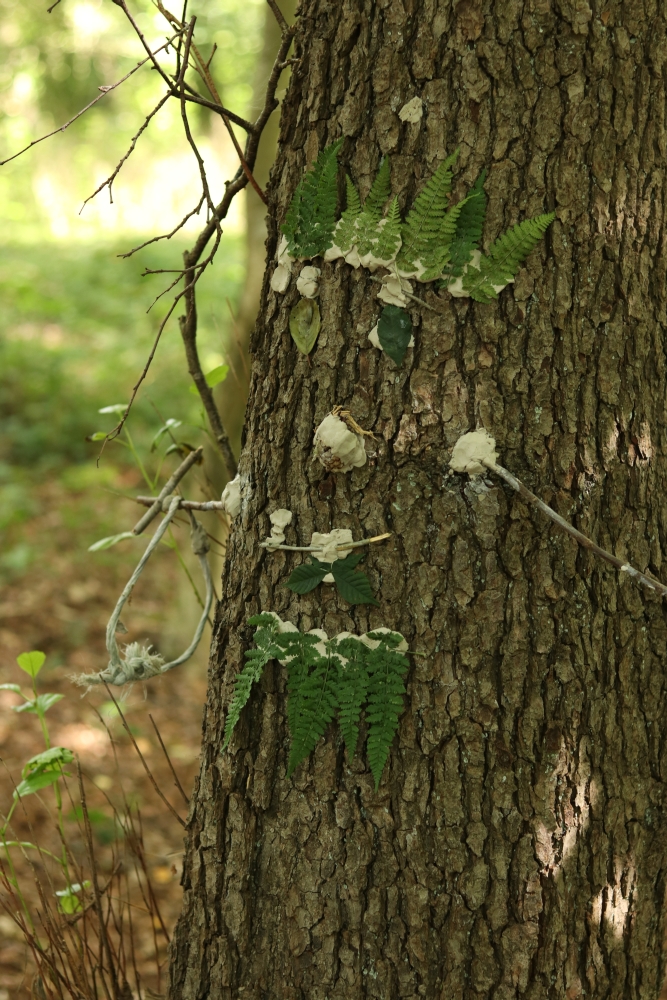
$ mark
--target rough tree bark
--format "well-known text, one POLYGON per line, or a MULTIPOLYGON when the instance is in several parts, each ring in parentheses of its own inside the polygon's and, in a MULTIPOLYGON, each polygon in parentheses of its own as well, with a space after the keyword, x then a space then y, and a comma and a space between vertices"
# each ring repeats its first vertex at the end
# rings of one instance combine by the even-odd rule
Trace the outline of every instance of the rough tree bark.
POLYGON ((342 135, 341 161, 365 194, 383 154, 391 154, 392 187, 405 207, 446 154, 461 146, 456 195, 488 166, 487 241, 521 218, 554 208, 558 220, 517 280, 495 304, 479 305, 418 289, 438 312, 413 307, 416 346, 399 370, 365 339, 380 311, 369 275, 340 261, 324 266, 321 290, 322 330, 310 365, 291 342, 286 318, 299 293, 276 296, 266 282, 252 346, 253 368, 240 468, 253 493, 231 534, 213 645, 201 769, 191 811, 184 873, 185 901, 172 952, 172 1000, 339 1000, 411 998, 656 998, 660 991, 667 852, 664 799, 667 632, 662 602, 577 547, 493 477, 470 481, 446 471, 451 447, 462 432, 483 425, 497 438, 502 462, 589 536, 666 580, 667 307, 664 206, 667 39, 664 7, 655 0, 460 0, 302 0, 292 80, 282 113, 280 153, 272 175, 269 252, 273 253, 287 204, 305 166, 325 144, 342 135), (334 729, 292 779, 286 780, 285 673, 275 663, 250 701, 229 754, 219 756, 225 708, 251 634, 244 622, 259 610, 273 610, 304 628, 361 631, 381 624, 400 630, 423 656, 412 661, 404 715, 378 794, 362 756, 349 760, 334 729), (365 562, 382 606, 350 608, 330 587, 298 598, 282 584, 301 557, 259 549, 275 508, 288 506, 296 517, 288 541, 306 545, 311 531, 350 526, 356 538, 392 530, 392 541, 373 548, 365 562), (311 459, 313 425, 338 403, 379 437, 375 459, 334 482, 311 459), (422 121, 403 125, 396 112, 416 94, 425 101, 422 121))

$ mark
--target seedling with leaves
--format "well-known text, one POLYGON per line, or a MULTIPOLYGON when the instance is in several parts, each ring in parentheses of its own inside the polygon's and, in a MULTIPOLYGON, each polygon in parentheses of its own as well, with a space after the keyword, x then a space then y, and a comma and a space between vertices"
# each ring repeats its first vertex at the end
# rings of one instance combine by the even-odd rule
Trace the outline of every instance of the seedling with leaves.
POLYGON ((355 569, 364 557, 364 553, 349 553, 345 558, 337 559, 330 563, 321 561, 314 557, 294 570, 286 583, 287 587, 297 594, 308 593, 321 583, 327 575, 331 573, 338 590, 343 598, 350 604, 371 604, 379 606, 379 602, 373 596, 369 579, 364 572, 355 569))
POLYGON ((17 683, 5 683, 0 685, 0 690, 7 690, 19 695, 24 699, 23 704, 14 707, 15 712, 34 714, 38 717, 46 749, 32 757, 23 767, 20 783, 14 789, 12 805, 0 830, 0 840, 6 856, 9 872, 9 879, 21 901, 27 918, 32 926, 32 921, 19 890, 9 848, 36 849, 30 842, 7 840, 7 833, 12 817, 21 798, 34 794, 52 786, 54 791, 57 818, 62 847, 60 858, 52 855, 60 865, 67 884, 67 891, 76 895, 70 877, 63 820, 62 797, 60 787, 60 780, 69 773, 63 768, 74 760, 74 753, 63 747, 52 747, 45 713, 64 696, 57 693, 37 693, 37 678, 46 660, 45 653, 38 651, 21 653, 17 659, 18 666, 31 678, 32 696, 25 695, 17 683))
POLYGON ((255 647, 245 652, 247 663, 237 676, 232 700, 228 709, 222 749, 226 749, 255 683, 260 680, 265 665, 273 658, 286 666, 288 677, 288 696, 287 715, 291 738, 287 775, 291 775, 303 760, 309 756, 336 715, 350 758, 356 753, 361 715, 365 707, 365 719, 368 727, 367 752, 369 764, 377 790, 403 707, 404 677, 408 669, 405 641, 399 633, 381 629, 357 637, 348 633, 329 639, 319 630, 303 634, 293 625, 271 612, 250 618, 248 624, 255 626, 255 647))

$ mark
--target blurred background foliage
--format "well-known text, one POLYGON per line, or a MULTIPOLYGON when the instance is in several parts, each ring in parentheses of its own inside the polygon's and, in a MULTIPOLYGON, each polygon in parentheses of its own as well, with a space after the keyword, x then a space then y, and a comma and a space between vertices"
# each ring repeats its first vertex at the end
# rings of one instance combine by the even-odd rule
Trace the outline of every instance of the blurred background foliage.
MULTIPOLYGON (((183 135, 178 103, 170 100, 152 122, 114 184, 112 203, 105 189, 81 210, 83 202, 112 171, 165 86, 146 65, 66 130, 42 142, 0 168, 0 528, 4 537, 0 552, 0 580, 15 582, 44 544, 31 537, 31 521, 40 509, 39 488, 45 477, 78 483, 79 506, 83 482, 91 526, 78 545, 94 540, 96 512, 108 504, 114 469, 126 477, 131 458, 126 449, 108 445, 98 466, 99 444, 85 441, 92 432, 110 429, 116 419, 98 413, 99 408, 128 400, 170 298, 148 310, 155 296, 169 283, 170 275, 141 276, 144 268, 176 268, 204 217, 195 217, 171 240, 154 243, 126 260, 118 255, 172 228, 198 202, 200 187, 197 165, 183 135), (87 466, 74 476, 72 466, 87 466)), ((0 159, 6 159, 38 137, 62 125, 108 85, 125 75, 145 55, 120 8, 108 0, 62 0, 49 15, 46 0, 0 0, 0 159)), ((260 254, 263 272, 263 207, 253 192, 238 198, 225 225, 221 250, 199 284, 199 344, 204 371, 230 361, 231 373, 219 391, 224 412, 238 438, 245 391, 243 346, 256 304, 257 287, 245 288, 248 253, 260 254), (254 211, 254 246, 247 246, 254 211)), ((225 104, 251 119, 260 111, 263 80, 257 75, 263 47, 278 45, 272 16, 263 0, 204 0, 190 4, 189 13, 197 15, 196 41, 206 56, 217 46, 211 69, 225 104)), ((196 445, 202 442, 203 415, 186 369, 176 318, 169 323, 128 425, 139 450, 146 452, 163 419, 174 418, 182 422, 178 437, 196 445)), ((237 166, 234 150, 217 115, 190 105, 191 125, 205 160, 214 199, 218 200, 237 166)), ((134 0, 130 7, 149 42, 157 48, 172 32, 151 0, 134 0)), ((275 126, 262 147, 265 161, 273 158, 275 126)), ((224 475, 213 456, 213 479, 224 475)), ((127 515, 119 513, 119 532, 127 515)))

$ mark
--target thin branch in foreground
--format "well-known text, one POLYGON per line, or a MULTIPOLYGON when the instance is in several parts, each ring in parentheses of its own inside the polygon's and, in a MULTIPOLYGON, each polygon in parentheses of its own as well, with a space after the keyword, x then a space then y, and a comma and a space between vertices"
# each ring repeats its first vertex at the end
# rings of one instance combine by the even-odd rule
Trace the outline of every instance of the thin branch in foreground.
POLYGON ((162 97, 158 103, 146 117, 142 125, 132 138, 128 149, 117 165, 113 172, 84 202, 79 213, 80 214, 89 202, 107 186, 109 191, 110 204, 113 204, 112 185, 123 166, 127 161, 136 147, 137 141, 146 129, 151 121, 169 99, 172 95, 169 93, 162 97))
POLYGON ((289 31, 289 27, 285 18, 275 0, 266 0, 275 17, 283 33, 284 34, 289 31))
POLYGON ((142 249, 158 241, 171 239, 178 231, 184 227, 188 220, 200 212, 204 202, 204 196, 203 193, 197 206, 185 215, 175 228, 168 233, 152 238, 124 253, 117 255, 121 258, 128 258, 142 249))
MULTIPOLYGON (((154 54, 151 52, 149 56, 141 61, 126 74, 122 79, 111 85, 100 87, 101 93, 63 125, 31 142, 18 152, 0 162, 0 167, 12 161, 36 145, 60 132, 63 132, 86 112, 105 97, 109 93, 119 86, 149 61, 154 54)), ((179 32, 157 49, 155 54, 168 47, 181 32, 179 32)), ((167 78, 167 84, 171 87, 171 82, 167 78)))
POLYGON ((182 797, 185 805, 189 808, 190 800, 184 791, 167 750, 158 727, 152 715, 149 712, 149 718, 152 724, 166 760, 173 776, 174 782, 182 797))

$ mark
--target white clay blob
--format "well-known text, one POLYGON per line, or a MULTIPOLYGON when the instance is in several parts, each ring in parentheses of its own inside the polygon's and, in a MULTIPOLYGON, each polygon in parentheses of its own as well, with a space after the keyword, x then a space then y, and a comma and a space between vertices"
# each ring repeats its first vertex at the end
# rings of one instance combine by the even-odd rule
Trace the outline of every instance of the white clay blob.
POLYGON ((314 266, 308 265, 303 267, 297 280, 297 289, 303 297, 312 299, 319 295, 319 279, 321 274, 321 270, 314 266))
POLYGON ((366 454, 363 436, 352 431, 341 418, 330 412, 323 420, 315 431, 313 459, 318 459, 327 471, 348 472, 353 468, 363 466, 366 462, 366 454))
MULTIPOLYGON (((307 634, 316 635, 322 641, 315 646, 322 655, 326 655, 325 642, 330 641, 337 643, 345 639, 353 639, 361 642, 369 648, 373 649, 377 647, 379 641, 369 639, 367 633, 357 635, 344 631, 329 639, 327 633, 320 629, 312 629, 307 634)), ((264 612, 270 615, 276 620, 278 633, 295 632, 300 630, 292 623, 281 619, 276 612, 264 612)), ((404 637, 399 633, 385 627, 380 627, 372 630, 373 633, 390 634, 400 635, 401 641, 397 647, 398 652, 407 652, 409 647, 404 637)), ((284 659, 278 661, 284 665, 291 660, 293 656, 288 656, 284 659)), ((338 657, 345 663, 348 662, 342 657, 338 657)))
POLYGON ((412 294, 412 286, 410 282, 397 274, 390 273, 382 278, 382 286, 378 294, 378 299, 388 304, 404 307, 409 303, 405 293, 412 294))
POLYGON ((271 547, 283 544, 285 540, 285 527, 291 523, 293 515, 291 511, 284 509, 278 509, 268 516, 272 526, 271 535, 267 537, 266 542, 267 547, 271 547))
POLYGON ((344 256, 343 252, 339 247, 334 244, 330 248, 325 251, 323 258, 325 262, 332 261, 344 256))
POLYGON ((423 105, 421 97, 415 96, 402 107, 398 114, 399 120, 410 123, 416 123, 420 121, 423 115, 423 105))
MULTIPOLYGON (((329 563, 345 557, 351 550, 344 550, 338 551, 337 546, 353 541, 352 533, 350 529, 334 529, 328 533, 313 532, 311 542, 311 546, 322 546, 322 551, 315 553, 319 561, 329 563)), ((334 576, 329 572, 323 579, 323 583, 334 583, 334 576)))
POLYGON ((221 501, 223 505, 223 509, 233 518, 237 516, 240 511, 241 505, 241 489, 240 476, 237 474, 235 478, 226 484, 221 496, 221 501))
POLYGON ((479 475, 487 471, 487 466, 482 463, 487 462, 494 466, 498 458, 495 439, 486 431, 482 429, 472 432, 468 432, 458 439, 454 447, 449 465, 454 471, 471 475, 479 475))
POLYGON ((276 267, 271 277, 270 286, 272 290, 280 294, 284 294, 288 287, 291 279, 291 271, 281 264, 276 267))

